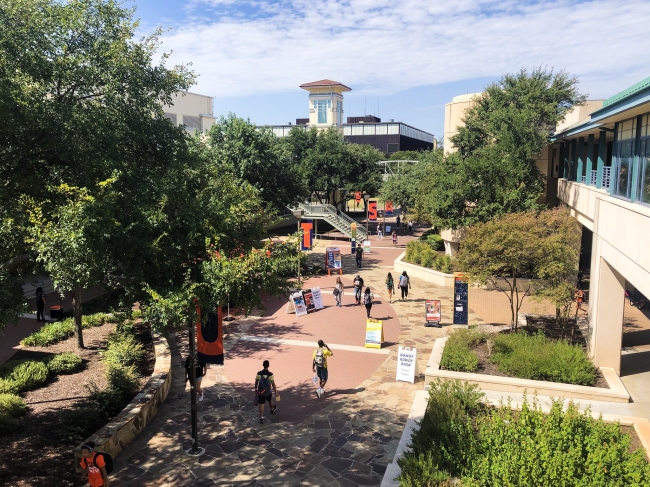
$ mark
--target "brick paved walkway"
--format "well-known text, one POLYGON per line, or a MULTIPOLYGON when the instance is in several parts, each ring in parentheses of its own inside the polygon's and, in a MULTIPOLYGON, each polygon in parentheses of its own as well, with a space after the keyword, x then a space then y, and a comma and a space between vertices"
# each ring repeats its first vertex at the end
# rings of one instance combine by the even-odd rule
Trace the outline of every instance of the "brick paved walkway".
MULTIPOLYGON (((172 390, 157 415, 138 438, 117 458, 112 486, 234 486, 283 487, 304 486, 355 487, 363 485, 379 485, 386 466, 391 462, 415 394, 423 385, 423 376, 414 384, 395 381, 397 345, 417 347, 419 368, 423 374, 435 338, 445 335, 449 328, 423 328, 424 298, 441 298, 443 306, 443 322, 451 323, 452 290, 413 279, 409 300, 386 305, 385 276, 389 270, 396 276, 402 270, 392 268, 392 261, 401 251, 374 246, 391 244, 373 241, 373 254, 365 259, 361 274, 387 311, 399 319, 397 338, 374 371, 355 371, 349 375, 358 377, 356 386, 335 390, 333 378, 331 394, 319 403, 314 398, 308 370, 283 371, 283 378, 277 370, 278 381, 295 381, 296 393, 319 405, 298 415, 287 417, 292 408, 288 394, 279 405, 279 413, 260 425, 257 410, 251 403, 252 383, 249 392, 235 383, 250 375, 238 368, 258 369, 261 356, 255 352, 256 343, 239 340, 241 336, 261 329, 269 317, 238 317, 235 325, 229 325, 225 367, 211 367, 203 383, 206 398, 199 406, 199 441, 207 453, 198 459, 187 457, 182 450, 190 447, 189 395, 185 389, 181 359, 186 353, 184 336, 171 337, 174 369, 172 390)), ((290 332, 308 334, 307 340, 315 339, 306 320, 325 315, 324 311, 360 313, 361 307, 326 309, 302 318, 305 329, 290 332)), ((349 279, 357 272, 351 255, 343 255, 345 279, 349 279)), ((311 257, 317 262, 322 262, 325 243, 319 242, 311 257)), ((470 311, 470 323, 481 322, 478 316, 470 311)), ((335 333, 332 340, 343 340, 345 334, 335 333)), ((344 302, 352 302, 352 296, 345 296, 344 302)), ((345 354, 335 352, 334 360, 345 354)))

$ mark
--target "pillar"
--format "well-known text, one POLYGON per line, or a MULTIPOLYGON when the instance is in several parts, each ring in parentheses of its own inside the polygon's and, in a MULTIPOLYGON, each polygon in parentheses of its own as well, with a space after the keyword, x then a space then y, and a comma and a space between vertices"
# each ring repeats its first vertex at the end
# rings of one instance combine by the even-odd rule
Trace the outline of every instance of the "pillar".
MULTIPOLYGON (((590 314, 594 335, 593 353, 593 362, 596 367, 610 367, 620 374, 624 305, 625 279, 600 256, 598 275, 598 287, 596 299, 589 304, 595 307, 595 313, 590 314)), ((598 238, 595 234, 594 238, 598 238)))
POLYGON ((454 256, 458 254, 459 248, 459 243, 444 240, 445 252, 445 254, 450 256, 454 256))
POLYGON ((559 155, 559 160, 558 177, 561 178, 565 178, 566 180, 566 176, 565 151, 565 143, 561 142, 560 146, 559 155))
POLYGON ((596 186, 598 189, 602 188, 603 178, 603 169, 605 165, 605 160, 607 152, 607 139, 606 141, 607 132, 601 129, 599 136, 598 152, 597 169, 597 182, 596 186))
POLYGON ((577 154, 577 163, 576 176, 575 181, 580 182, 583 175, 584 157, 584 137, 580 137, 578 141, 577 154))
POLYGON ((586 184, 591 186, 591 175, 593 168, 593 161, 594 139, 594 134, 590 134, 588 137, 588 144, 586 162, 586 184))
POLYGON ((573 139, 571 142, 570 166, 569 175, 569 179, 572 181, 576 181, 576 157, 577 151, 576 153, 577 140, 573 139))

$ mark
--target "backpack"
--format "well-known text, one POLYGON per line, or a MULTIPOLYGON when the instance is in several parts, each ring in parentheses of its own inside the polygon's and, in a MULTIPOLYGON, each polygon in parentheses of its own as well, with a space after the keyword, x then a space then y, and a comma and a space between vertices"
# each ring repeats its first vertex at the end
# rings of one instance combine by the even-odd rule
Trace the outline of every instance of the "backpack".
POLYGON ((37 303, 38 304, 44 304, 44 295, 41 291, 36 297, 37 303))
POLYGON ((270 393, 271 386, 269 378, 269 376, 265 375, 261 375, 260 379, 258 383, 258 395, 261 396, 265 397, 269 395, 270 393))
POLYGON ((316 353, 314 359, 315 364, 319 367, 323 367, 324 365, 325 359, 323 349, 320 348, 316 350, 316 353))
POLYGON ((407 287, 408 285, 408 279, 407 277, 402 275, 399 279, 399 283, 400 287, 407 287))
MULTIPOLYGON (((111 474, 113 471, 113 459, 111 455, 105 452, 95 452, 92 458, 92 463, 97 466, 96 460, 97 456, 102 456, 104 460, 105 464, 105 469, 107 474, 111 474)), ((87 468, 88 464, 87 459, 84 459, 87 468)))
POLYGON ((364 296, 364 304, 371 304, 372 302, 372 298, 370 293, 365 293, 364 296))

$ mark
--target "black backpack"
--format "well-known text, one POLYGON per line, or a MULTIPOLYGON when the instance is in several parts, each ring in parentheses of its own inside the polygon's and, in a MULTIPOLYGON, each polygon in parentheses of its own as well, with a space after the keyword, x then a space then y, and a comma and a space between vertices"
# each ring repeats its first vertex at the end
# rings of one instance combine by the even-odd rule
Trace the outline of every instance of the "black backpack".
POLYGON ((364 304, 371 304, 372 302, 371 294, 369 293, 365 293, 364 296, 364 304))
POLYGON ((266 397, 270 394, 271 386, 269 379, 267 375, 261 375, 258 384, 258 395, 266 397))
MULTIPOLYGON (((97 466, 96 460, 97 456, 102 456, 104 460, 105 464, 105 469, 108 475, 113 472, 113 459, 111 455, 105 452, 95 452, 92 458, 92 463, 97 466)), ((87 467, 89 461, 85 460, 87 467)))

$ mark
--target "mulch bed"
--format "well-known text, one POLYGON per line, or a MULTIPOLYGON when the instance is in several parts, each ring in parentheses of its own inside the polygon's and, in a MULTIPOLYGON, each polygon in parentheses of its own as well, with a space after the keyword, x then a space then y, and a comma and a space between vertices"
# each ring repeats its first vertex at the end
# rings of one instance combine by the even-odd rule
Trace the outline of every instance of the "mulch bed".
MULTIPOLYGON (((107 323, 99 327, 83 330, 85 349, 77 350, 75 337, 48 347, 35 347, 18 351, 11 359, 39 359, 55 353, 74 352, 84 360, 84 367, 79 373, 58 376, 45 387, 21 394, 29 408, 27 415, 19 420, 19 428, 17 433, 0 438, 0 485, 9 485, 19 487, 53 486, 62 487, 88 485, 75 470, 72 449, 89 435, 103 426, 103 422, 92 426, 92 432, 66 431, 61 424, 60 413, 84 409, 84 400, 90 395, 85 385, 94 382, 101 389, 105 389, 104 365, 101 361, 99 352, 106 347, 106 340, 109 333, 114 330, 115 325, 107 323)), ((147 351, 146 362, 140 382, 142 387, 153 372, 155 357, 149 326, 139 323, 136 326, 136 335, 147 351)))

